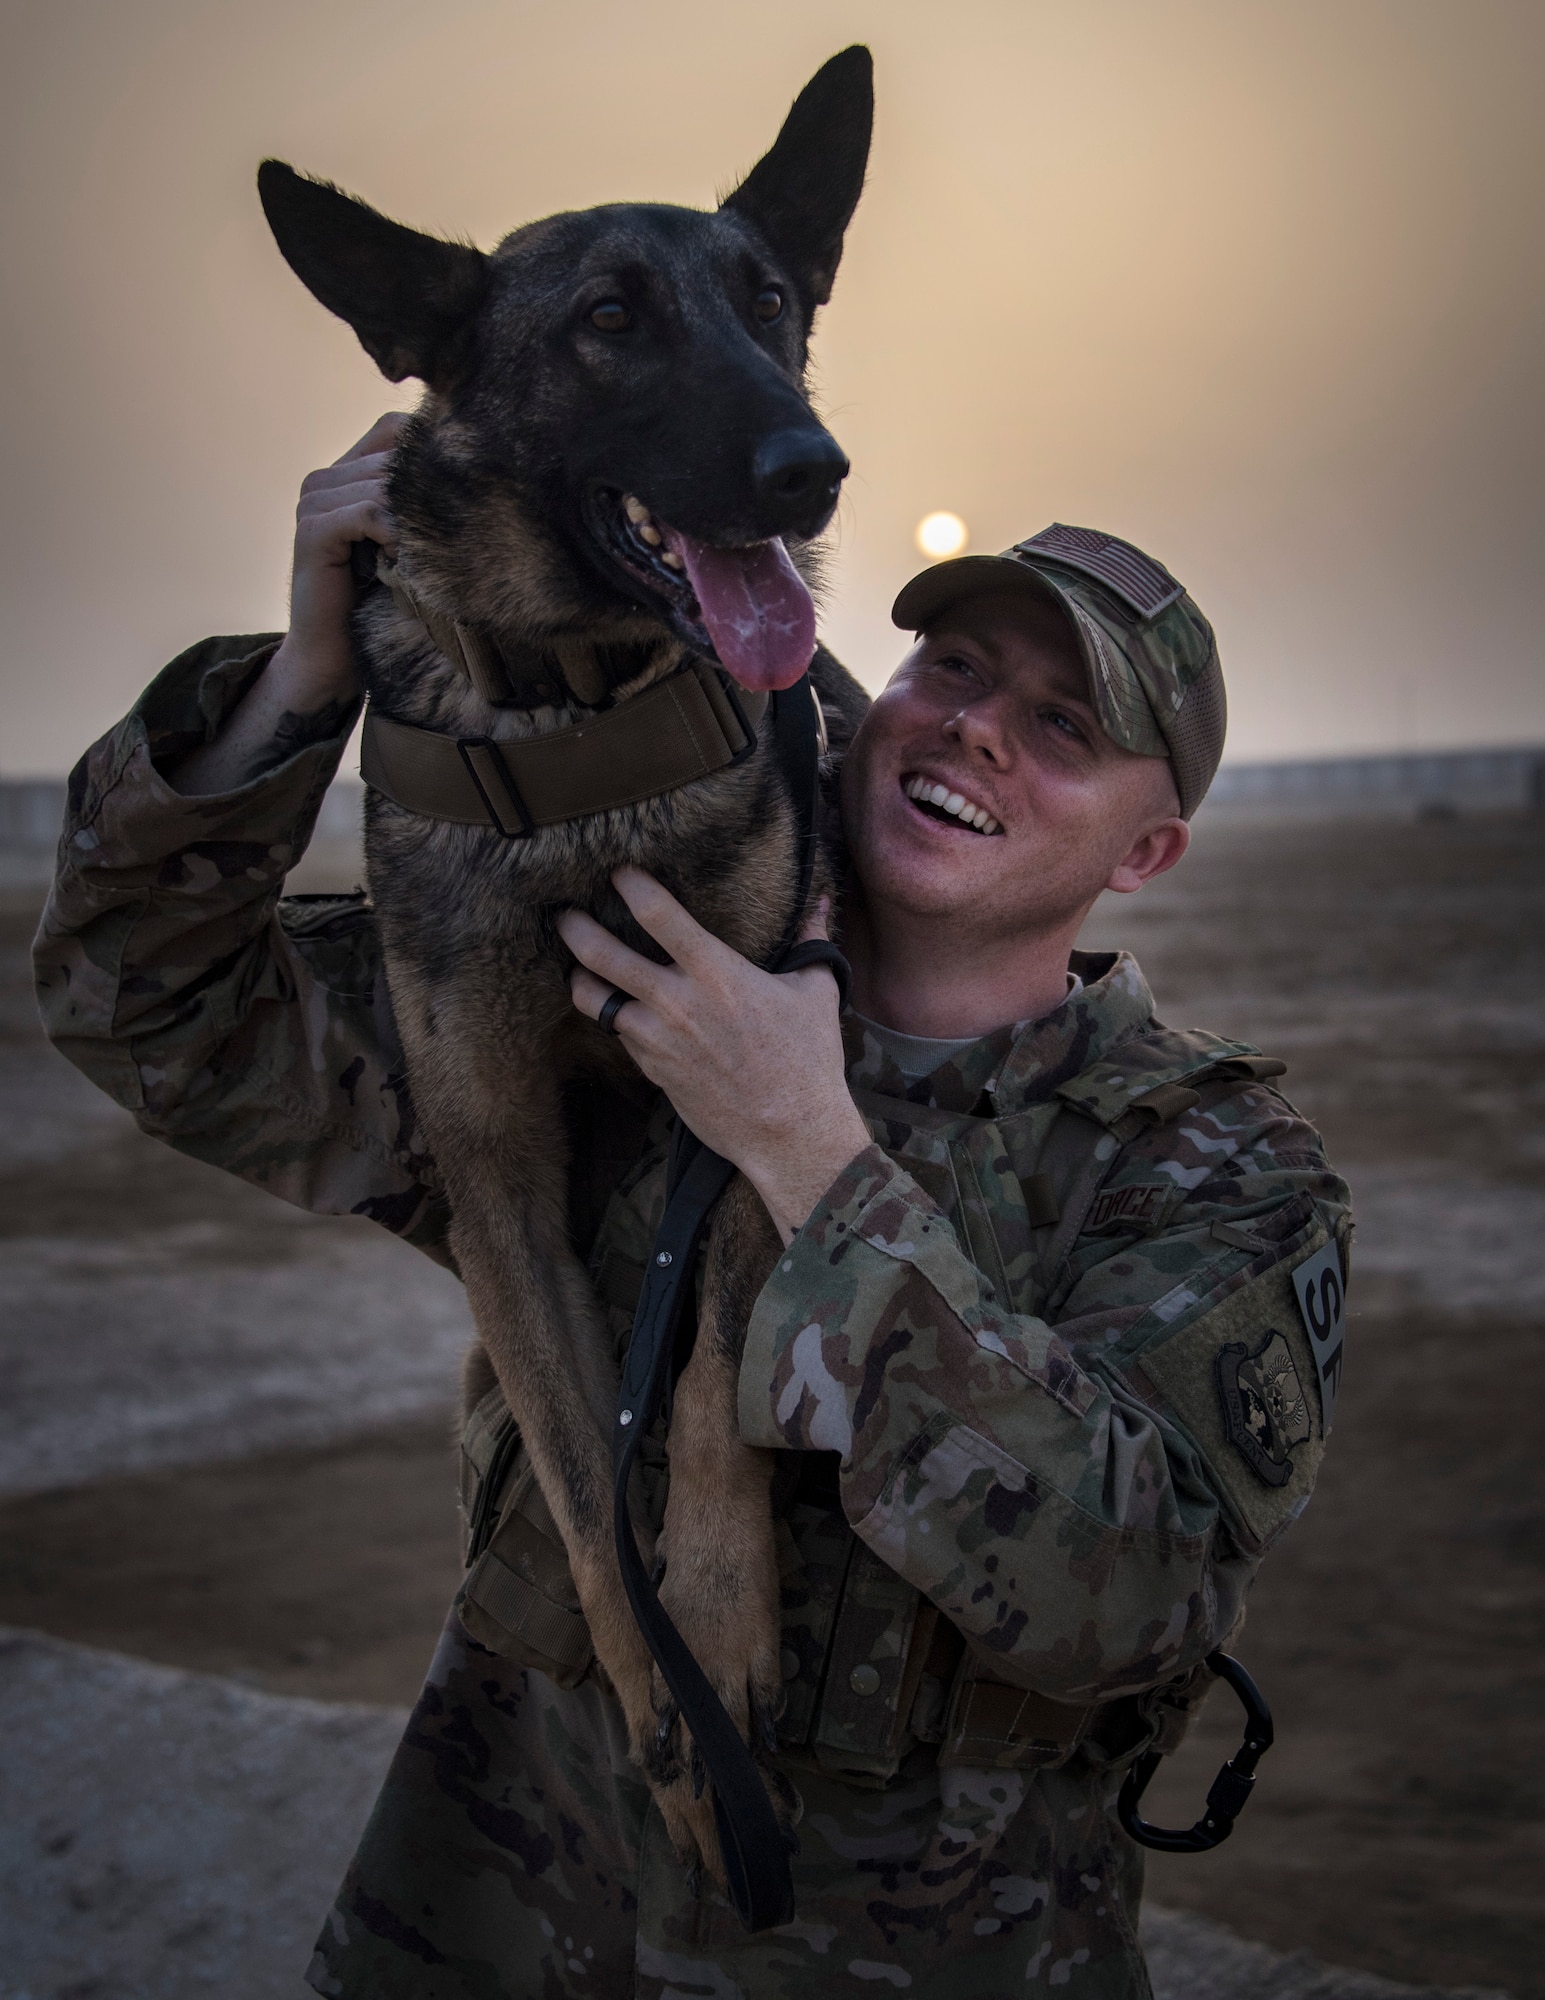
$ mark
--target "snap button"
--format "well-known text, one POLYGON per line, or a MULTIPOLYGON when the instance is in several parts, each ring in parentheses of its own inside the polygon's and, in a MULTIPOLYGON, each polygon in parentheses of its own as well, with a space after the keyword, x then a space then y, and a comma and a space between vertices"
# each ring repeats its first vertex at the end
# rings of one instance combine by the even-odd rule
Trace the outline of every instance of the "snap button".
POLYGON ((849 1685, 853 1693, 861 1697, 868 1697, 877 1692, 881 1685, 881 1675, 873 1665, 866 1663, 854 1667, 849 1676, 849 1685))
POLYGON ((790 1647, 785 1646, 781 1649, 779 1659, 782 1678, 786 1681, 796 1678, 800 1670, 800 1661, 796 1652, 790 1647))

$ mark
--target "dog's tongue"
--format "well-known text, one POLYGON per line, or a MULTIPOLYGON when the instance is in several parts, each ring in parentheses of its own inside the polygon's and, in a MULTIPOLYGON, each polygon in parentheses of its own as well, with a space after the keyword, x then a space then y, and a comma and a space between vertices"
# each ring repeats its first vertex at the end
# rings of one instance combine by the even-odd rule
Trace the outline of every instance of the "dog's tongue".
POLYGON ((783 689, 795 683, 810 664, 815 648, 815 610, 808 590, 795 570, 782 540, 777 538, 742 549, 714 548, 660 521, 659 526, 666 545, 681 557, 719 660, 737 683, 751 690, 783 689))

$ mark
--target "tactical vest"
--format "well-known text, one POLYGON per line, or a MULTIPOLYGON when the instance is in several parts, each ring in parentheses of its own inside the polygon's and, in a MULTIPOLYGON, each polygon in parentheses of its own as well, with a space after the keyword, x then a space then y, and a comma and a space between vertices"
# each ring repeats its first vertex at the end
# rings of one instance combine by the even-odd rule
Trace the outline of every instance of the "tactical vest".
MULTIPOLYGON (((880 1560, 849 1528, 839 1501, 835 1454, 785 1454, 772 1488, 780 1567, 786 1706, 778 1727, 781 1748, 859 1786, 884 1786, 918 1745, 932 1745, 945 1766, 1056 1768, 1078 1755, 1107 1767, 1125 1764, 1147 1748, 1174 1749, 1212 1681, 1203 1667, 1142 1695, 1083 1705, 1057 1701, 1008 1681, 918 1590, 880 1560)), ((1198 1103, 1197 1085, 1223 1080, 1242 1090, 1286 1067, 1249 1047, 1202 1033, 1155 1028, 1130 1039, 1044 1100, 996 1118, 986 1095, 972 1113, 949 1112, 857 1090, 854 1097, 878 1144, 913 1176, 949 1218, 994 1295, 1008 1310, 1052 1320, 1080 1274, 1074 1259, 1081 1235, 1101 1222, 1096 1203, 1127 1142, 1198 1103), (1005 1153, 1014 1171, 1007 1177, 993 1165, 1005 1153)), ((476 1641, 571 1688, 599 1670, 559 1534, 498 1388, 473 1409, 461 1443, 461 1488, 468 1569, 455 1607, 476 1641)), ((634 1261, 602 1232, 590 1267, 619 1339, 624 1339, 644 1273, 645 1242, 634 1261)), ((663 1516, 666 1481, 664 1446, 652 1439, 643 1484, 655 1527, 663 1516)), ((1135 1233, 1162 1227, 1163 1215, 1137 1219, 1135 1233)))

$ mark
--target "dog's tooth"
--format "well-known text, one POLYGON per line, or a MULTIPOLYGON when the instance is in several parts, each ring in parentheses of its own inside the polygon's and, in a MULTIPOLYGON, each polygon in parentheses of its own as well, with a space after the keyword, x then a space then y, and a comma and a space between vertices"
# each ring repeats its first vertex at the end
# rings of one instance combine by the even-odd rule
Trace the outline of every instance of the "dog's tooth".
POLYGON ((628 520, 636 525, 649 521, 651 517, 648 509, 636 496, 624 495, 623 506, 628 520))
POLYGON ((928 802, 935 805, 942 806, 950 795, 948 788, 942 784, 936 783, 930 786, 926 795, 928 802))
POLYGON ((951 791, 943 802, 944 809, 954 815, 959 816, 966 802, 963 795, 951 791))
POLYGON ((674 551, 666 549, 659 559, 667 566, 674 570, 680 570, 684 568, 683 558, 674 551))
POLYGON ((663 539, 658 529, 653 526, 646 517, 643 521, 637 524, 640 538, 648 545, 652 547, 658 547, 663 539))

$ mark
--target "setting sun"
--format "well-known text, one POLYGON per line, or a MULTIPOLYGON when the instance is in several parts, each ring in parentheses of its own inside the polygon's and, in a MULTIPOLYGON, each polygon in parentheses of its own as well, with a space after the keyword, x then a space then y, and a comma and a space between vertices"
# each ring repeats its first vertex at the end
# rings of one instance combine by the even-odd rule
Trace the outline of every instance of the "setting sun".
POLYGON ((936 511, 928 514, 918 524, 915 537, 917 546, 923 555, 936 559, 946 559, 957 555, 964 547, 969 536, 965 522, 951 511, 936 511))

